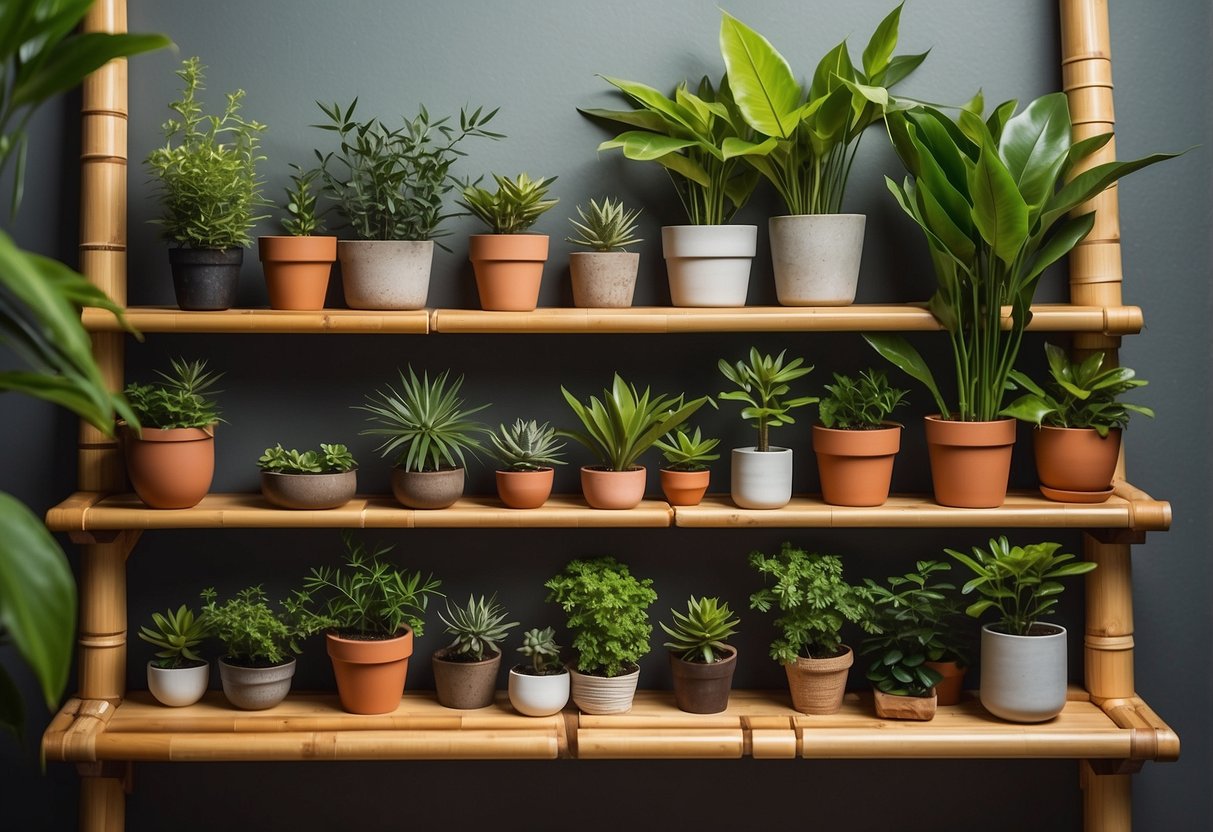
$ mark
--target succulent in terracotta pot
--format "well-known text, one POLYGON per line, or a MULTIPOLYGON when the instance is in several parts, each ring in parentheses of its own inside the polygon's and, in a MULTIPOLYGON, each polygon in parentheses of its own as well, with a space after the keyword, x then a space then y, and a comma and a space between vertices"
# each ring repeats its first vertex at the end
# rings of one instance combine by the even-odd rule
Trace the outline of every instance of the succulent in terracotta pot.
POLYGON ((332 266, 337 256, 337 237, 323 234, 324 228, 323 211, 319 210, 315 183, 320 174, 318 169, 305 170, 292 163, 293 171, 282 208, 285 214, 280 222, 285 235, 262 236, 258 240, 259 255, 263 265, 271 309, 318 310, 323 308, 332 266))
POLYGON ((703 437, 698 426, 691 433, 689 426, 680 426, 655 442, 655 446, 661 451, 666 463, 660 470, 661 485, 668 502, 675 506, 692 506, 700 503, 710 484, 710 470, 707 464, 720 458, 719 453, 712 453, 721 440, 703 437))
POLYGON ((534 420, 517 419, 512 426, 500 425, 498 431, 489 435, 490 451, 502 465, 495 473, 497 489, 502 502, 510 508, 523 509, 537 508, 543 505, 551 494, 555 465, 566 464, 560 457, 565 444, 557 439, 557 431, 547 423, 539 424, 534 420))

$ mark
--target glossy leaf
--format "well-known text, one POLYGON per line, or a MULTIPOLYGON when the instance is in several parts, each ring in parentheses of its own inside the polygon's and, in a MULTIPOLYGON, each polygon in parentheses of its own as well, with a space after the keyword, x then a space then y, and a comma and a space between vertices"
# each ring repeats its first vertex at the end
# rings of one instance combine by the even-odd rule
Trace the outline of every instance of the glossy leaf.
POLYGON ((941 415, 946 418, 950 412, 937 386, 931 370, 919 352, 905 339, 899 335, 884 333, 864 333, 863 337, 881 356, 924 385, 932 395, 941 415))
POLYGON ((1066 161, 1071 143, 1071 127, 1068 102, 1065 93, 1055 93, 1035 99, 1021 112, 1006 120, 998 145, 999 154, 1033 215, 1051 198, 1062 167, 1066 161))
POLYGON ((975 169, 970 175, 970 191, 973 202, 973 217, 975 225, 996 256, 1009 266, 1014 262, 1029 234, 1028 207, 1012 176, 995 151, 988 144, 982 147, 975 169))
POLYGON ((791 138, 799 120, 798 111, 804 93, 786 60, 766 38, 724 11, 720 31, 720 48, 735 101, 746 121, 756 130, 766 136, 791 138))

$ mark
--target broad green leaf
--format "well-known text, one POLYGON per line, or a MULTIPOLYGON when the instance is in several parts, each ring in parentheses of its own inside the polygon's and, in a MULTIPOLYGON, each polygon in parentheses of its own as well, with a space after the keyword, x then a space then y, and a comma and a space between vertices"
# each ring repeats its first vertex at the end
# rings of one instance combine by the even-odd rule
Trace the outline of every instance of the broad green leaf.
POLYGON ((864 333, 863 337, 881 356, 924 385, 933 396, 942 416, 947 417, 950 412, 936 384, 932 372, 918 351, 904 338, 898 335, 886 333, 864 333))
POLYGON ((1118 161, 1098 165, 1080 174, 1062 188, 1048 203, 1046 212, 1042 215, 1041 224, 1042 228, 1047 228, 1061 216, 1077 206, 1100 193, 1114 182, 1131 173, 1159 162, 1182 155, 1182 153, 1160 153, 1134 160, 1122 162, 1118 161))
POLYGON ((864 50, 862 57, 862 64, 866 75, 870 78, 885 70, 889 63, 897 44, 899 32, 899 20, 904 1, 893 9, 878 25, 864 50))
POLYGON ((1029 235, 1028 207, 1009 171, 990 144, 982 146, 975 169, 970 176, 970 192, 973 202, 973 217, 976 226, 997 257, 1009 266, 1016 260, 1029 235))
POLYGON ((579 112, 588 116, 610 120, 651 131, 658 132, 667 132, 669 124, 660 114, 647 110, 614 110, 595 108, 579 108, 579 112))
POLYGON ((1064 93, 1059 92, 1041 97, 1033 101, 1020 113, 1007 120, 998 143, 999 154, 1029 209, 1030 213, 1035 214, 1053 194, 1061 169, 1065 162, 1071 143, 1071 126, 1067 99, 1064 93))
POLYGON ((766 38, 726 12, 723 12, 719 38, 721 51, 734 100, 748 124, 764 136, 791 138, 800 119, 797 112, 804 94, 786 60, 766 38))
POLYGON ((1109 132, 1089 137, 1072 144, 1067 154, 1067 159, 1062 170, 1062 176, 1068 178, 1074 169, 1085 160, 1108 143, 1114 136, 1113 132, 1109 132))
POLYGON ((667 120, 694 132, 694 126, 692 120, 688 118, 688 114, 676 103, 655 89, 643 84, 605 76, 600 76, 645 108, 662 116, 667 120))
POLYGON ((710 187, 711 179, 709 175, 699 163, 688 157, 678 153, 672 153, 653 160, 659 164, 705 188, 710 187))
POLYGON ((770 152, 776 145, 778 140, 774 138, 768 138, 762 142, 758 143, 748 141, 734 137, 726 137, 721 145, 721 149, 725 160, 746 156, 763 156, 770 152))
POLYGON ((1045 417, 1056 410, 1045 401, 1035 394, 1028 394, 1017 399, 1000 411, 1001 415, 1008 416, 1031 424, 1040 425, 1045 417))
POLYGON ((855 80, 855 72, 850 59, 846 41, 844 40, 828 52, 821 60, 815 70, 808 96, 810 101, 827 96, 841 84, 841 79, 855 80))
POLYGON ((884 71, 868 77, 870 82, 884 87, 888 89, 893 87, 903 80, 925 61, 930 51, 912 55, 899 55, 892 58, 884 71))
POLYGON ((621 149, 627 158, 639 161, 651 161, 698 144, 695 140, 681 139, 643 131, 628 131, 610 140, 602 142, 598 147, 599 151, 616 148, 621 149))
POLYGON ((50 57, 35 72, 24 78, 20 72, 11 92, 9 107, 14 108, 38 103, 77 86, 87 75, 113 59, 167 47, 172 43, 167 37, 157 34, 114 34, 93 32, 75 35, 61 42, 50 57))

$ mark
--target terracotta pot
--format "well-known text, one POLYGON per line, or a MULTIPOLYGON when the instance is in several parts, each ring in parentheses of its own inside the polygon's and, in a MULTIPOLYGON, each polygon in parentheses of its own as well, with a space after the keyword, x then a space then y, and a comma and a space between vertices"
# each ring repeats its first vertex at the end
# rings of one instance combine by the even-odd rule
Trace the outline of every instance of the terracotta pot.
POLYGON ((571 697, 580 710, 589 714, 613 714, 626 713, 631 709, 638 682, 639 672, 638 665, 634 671, 614 677, 606 677, 580 673, 573 666, 569 666, 571 689, 571 697))
POLYGON ((533 509, 541 507, 550 496, 553 487, 554 469, 550 467, 533 471, 519 471, 499 470, 495 472, 496 483, 499 497, 507 507, 517 509, 533 509))
POLYGON ((795 664, 784 665, 794 709, 804 714, 832 714, 840 709, 847 682, 848 672, 854 661, 854 654, 850 647, 844 645, 845 652, 839 656, 821 659, 797 658, 795 664))
POLYGON ((289 474, 265 471, 261 471, 261 490, 266 499, 275 506, 287 509, 310 510, 325 510, 339 507, 349 502, 355 496, 357 484, 357 473, 355 469, 347 472, 312 474, 289 474))
POLYGON ((624 308, 632 305, 638 270, 639 256, 638 252, 610 251, 606 252, 574 252, 569 255, 571 282, 574 306, 586 308, 624 308))
POLYGON ((346 304, 353 309, 411 310, 425 308, 431 274, 434 241, 356 240, 343 240, 338 243, 338 255, 341 265, 343 292, 346 304))
POLYGON ((511 704, 515 710, 526 716, 536 717, 553 715, 563 710, 568 701, 570 693, 570 675, 567 669, 555 674, 541 676, 522 672, 519 665, 509 671, 508 691, 511 704))
POLYGON ((443 509, 452 505, 462 496, 464 488, 465 468, 442 469, 435 471, 406 471, 399 467, 393 467, 391 474, 391 485, 393 493, 397 500, 406 507, 418 509, 443 509))
POLYGON ((924 665, 940 674, 943 678, 934 686, 939 706, 949 706, 959 704, 963 691, 963 680, 968 667, 960 665, 958 661, 941 661, 937 662, 927 661, 924 665))
POLYGON ((331 633, 326 634, 327 650, 333 665, 340 700, 344 711, 359 714, 378 714, 393 712, 398 706, 404 690, 409 658, 413 651, 413 630, 406 626, 402 635, 389 639, 370 640, 347 638, 331 633))
POLYGON ((773 272, 778 300, 784 306, 839 306, 853 303, 856 293, 863 247, 866 218, 863 214, 815 214, 778 216, 769 218, 769 233, 773 272))
POLYGON ((709 486, 711 470, 706 469, 695 471, 680 471, 668 469, 659 469, 661 486, 669 504, 675 506, 695 506, 701 502, 709 486))
POLYGON ((318 310, 324 308, 332 264, 336 260, 337 238, 333 236, 265 236, 258 239, 259 254, 265 276, 271 308, 283 310, 318 310))
POLYGON ((193 666, 174 668, 158 668, 150 660, 147 665, 147 677, 148 689, 156 700, 163 705, 173 707, 182 707, 194 704, 201 699, 209 687, 210 673, 210 665, 206 662, 200 662, 193 666))
POLYGON ((496 311, 533 311, 537 306, 544 265, 548 255, 548 236, 536 234, 484 234, 469 236, 469 258, 472 262, 482 309, 496 311))
POLYGON ((1093 428, 1079 429, 1042 426, 1034 431, 1034 447, 1037 470, 1041 484, 1051 489, 1072 492, 1103 492, 1110 489, 1120 451, 1121 433, 1120 429, 1110 429, 1106 438, 1102 438, 1093 428))
POLYGON ((1038 623, 1033 628, 1033 634, 1024 636, 1001 633, 986 625, 981 629, 981 685, 979 693, 981 704, 993 715, 1012 722, 1033 723, 1046 721, 1058 715, 1065 707, 1067 692, 1067 631, 1059 625, 1038 623))
POLYGON ((680 710, 690 713, 704 714, 719 713, 727 708, 736 663, 737 651, 732 648, 725 648, 730 652, 726 658, 711 664, 686 661, 671 652, 669 656, 675 700, 680 710))
POLYGON ((170 248, 168 252, 175 293, 178 305, 184 311, 217 311, 229 309, 235 304, 237 287, 244 253, 242 248, 221 250, 213 249, 170 248))
POLYGON ((501 657, 500 652, 479 662, 450 661, 446 658, 448 654, 447 648, 443 648, 432 654, 432 665, 438 702, 445 707, 455 709, 477 709, 487 707, 493 703, 501 657))
POLYGON ((812 429, 813 447, 816 455, 823 500, 832 505, 865 507, 882 505, 888 500, 895 457, 899 449, 902 429, 900 425, 889 425, 885 428, 872 430, 847 430, 831 429, 815 424, 812 429))
POLYGON ((634 508, 643 500, 647 479, 647 471, 643 466, 626 471, 617 471, 588 466, 584 466, 580 468, 583 493, 587 503, 594 509, 625 510, 634 508))
POLYGON ((223 659, 218 660, 222 687, 225 696, 232 705, 243 710, 265 710, 280 704, 290 692, 291 684, 296 668, 296 661, 292 658, 286 662, 268 667, 253 667, 230 663, 223 659))
POLYGON ((740 508, 769 510, 781 508, 790 502, 792 493, 793 455, 792 449, 772 446, 766 451, 759 451, 753 446, 733 449, 731 455, 731 499, 740 508))
POLYGON ((928 697, 920 697, 889 694, 874 688, 874 703, 877 716, 884 719, 894 719, 924 721, 931 721, 936 713, 937 697, 934 693, 928 697))
POLYGON ((969 422, 946 420, 937 415, 924 417, 935 499, 941 505, 966 508, 998 508, 1005 501, 1015 435, 1016 421, 1010 418, 986 422, 969 422))
POLYGON ((127 472, 134 489, 142 501, 152 509, 186 509, 196 505, 206 496, 212 483, 214 468, 214 426, 205 429, 185 428, 164 430, 148 427, 143 428, 141 438, 127 428, 122 432, 127 472))

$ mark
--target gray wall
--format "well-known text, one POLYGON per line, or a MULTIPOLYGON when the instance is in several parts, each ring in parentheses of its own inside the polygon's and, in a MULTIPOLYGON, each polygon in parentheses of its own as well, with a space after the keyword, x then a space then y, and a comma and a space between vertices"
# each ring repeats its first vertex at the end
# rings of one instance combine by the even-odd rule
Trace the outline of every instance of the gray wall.
MULTIPOLYGON (((668 304, 657 227, 682 221, 671 190, 658 170, 593 152, 606 131, 575 113, 575 106, 611 106, 602 72, 666 87, 681 78, 720 73, 717 4, 700 0, 589 3, 461 2, 239 3, 132 2, 130 27, 169 32, 181 52, 139 58, 131 71, 130 302, 173 303, 163 248, 147 220, 156 215, 139 161, 157 144, 179 57, 197 54, 209 65, 209 104, 236 86, 248 90, 246 114, 268 124, 265 171, 276 199, 288 166, 329 145, 312 100, 360 100, 363 114, 449 113, 466 103, 502 107, 496 126, 509 140, 472 146, 460 172, 556 174, 561 205, 539 224, 554 240, 541 304, 569 304, 564 218, 587 197, 612 192, 645 209, 639 304, 668 304)), ((1081 802, 1073 763, 739 762, 171 766, 140 765, 128 815, 129 829, 244 827, 328 828, 351 809, 376 829, 400 817, 391 795, 407 777, 415 821, 442 821, 453 803, 462 824, 545 808, 505 827, 555 828, 572 815, 596 828, 617 821, 593 788, 654 825, 672 819, 674 804, 704 826, 804 817, 799 789, 838 797, 835 809, 813 798, 815 816, 868 829, 872 789, 890 806, 956 805, 947 827, 1078 829, 1081 802), (741 800, 724 804, 711 789, 727 780, 741 800), (344 796, 306 797, 334 780, 348 790, 344 796)), ((1208 419, 1209 195, 1207 148, 1134 177, 1120 188, 1128 301, 1146 308, 1147 331, 1126 341, 1122 359, 1152 382, 1146 393, 1160 418, 1134 421, 1127 446, 1132 480, 1175 505, 1175 527, 1135 549, 1138 689, 1184 739, 1184 757, 1175 765, 1148 765, 1135 782, 1135 815, 1140 829, 1207 829, 1213 822, 1208 785, 1210 769, 1209 447, 1196 425, 1208 419)), ((405 365, 466 372, 469 397, 494 403, 486 418, 495 422, 526 415, 568 423, 558 386, 586 394, 607 384, 612 370, 661 390, 717 391, 716 358, 738 356, 752 343, 801 355, 819 366, 810 386, 873 362, 856 335, 778 336, 285 337, 152 335, 128 349, 128 377, 144 378, 174 355, 203 356, 226 374, 216 489, 253 490, 256 456, 265 445, 347 441, 362 461, 362 486, 385 491, 386 474, 351 407, 405 365)), ((757 582, 744 565, 744 553, 785 540, 846 555, 849 577, 890 575, 949 546, 967 546, 998 530, 837 533, 618 531, 587 533, 558 531, 377 533, 408 566, 436 571, 453 597, 496 589, 526 627, 559 621, 540 587, 569 557, 611 553, 657 583, 656 619, 692 592, 721 594, 743 614, 738 686, 781 688, 781 670, 764 657, 770 623, 744 607, 757 582)), ((1036 96, 1059 87, 1056 4, 936 1, 906 7, 902 51, 934 50, 902 92, 939 101, 963 100, 980 84, 988 102, 1036 96)), ((1122 1, 1112 3, 1119 153, 1125 157, 1209 142, 1209 6, 1197 0, 1147 7, 1122 1)), ((257 581, 281 591, 313 564, 337 560, 336 532, 147 533, 130 561, 130 626, 212 583, 228 591, 257 581)), ((926 297, 933 283, 922 246, 883 190, 881 174, 900 169, 877 131, 865 139, 846 205, 870 215, 860 301, 910 301, 926 297)), ((25 246, 73 259, 76 202, 77 103, 67 100, 36 120, 28 201, 13 231, 25 246)), ((41 511, 72 489, 74 425, 49 407, 6 398, 9 462, 0 482, 41 511)), ((844 35, 856 53, 888 5, 882 0, 835 4, 763 0, 730 9, 773 38, 800 72, 844 35)), ((69 829, 75 813, 75 776, 61 765, 40 776, 28 758, 5 744, 6 787, 1 828, 69 829)), ((437 252, 430 303, 441 306, 476 306, 465 243, 470 221, 451 223, 450 253, 437 252)), ((920 430, 910 429, 894 486, 924 491, 927 485, 920 430)), ((332 685, 321 643, 309 643, 300 670, 300 689, 332 685)), ((749 431, 727 410, 701 420, 726 448, 745 443, 749 431)), ((805 435, 786 428, 783 440, 799 449, 798 488, 815 488, 805 435)), ((425 655, 442 643, 436 627, 420 643, 409 686, 431 686, 425 655)), ((242 282, 241 305, 267 302, 254 254, 242 282)), ((749 302, 773 303, 768 260, 759 254, 749 302)), ((1080 653, 1081 597, 1073 592, 1060 617, 1071 626, 1073 659, 1080 653)), ((669 685, 660 650, 642 666, 646 687, 669 685)), ((763 191, 741 218, 757 224, 777 210, 763 191)), ((143 645, 133 643, 128 683, 142 688, 143 645)), ((1033 477, 1024 435, 1014 480, 1027 487, 1033 477)), ((472 475, 471 491, 491 492, 491 473, 484 465, 472 475)), ((1063 272, 1042 289, 1042 299, 1064 299, 1063 272)), ((1025 365, 1039 364, 1042 340, 1034 336, 1024 348, 1025 365)), ((559 472, 557 488, 576 490, 575 467, 559 472)), ((919 809, 905 809, 907 829, 926 827, 919 809)), ((35 711, 28 740, 34 744, 46 717, 35 711)), ((913 389, 914 411, 926 410, 926 395, 913 389)))

